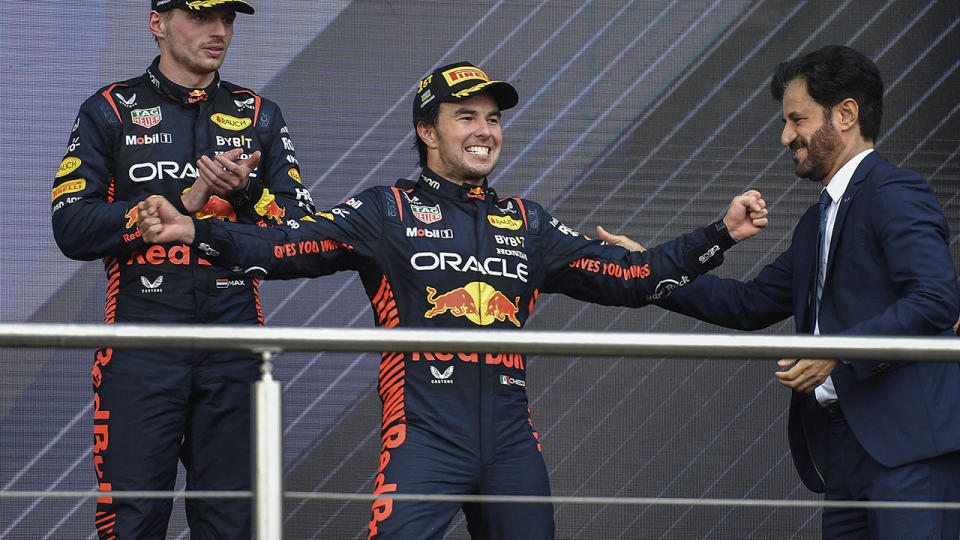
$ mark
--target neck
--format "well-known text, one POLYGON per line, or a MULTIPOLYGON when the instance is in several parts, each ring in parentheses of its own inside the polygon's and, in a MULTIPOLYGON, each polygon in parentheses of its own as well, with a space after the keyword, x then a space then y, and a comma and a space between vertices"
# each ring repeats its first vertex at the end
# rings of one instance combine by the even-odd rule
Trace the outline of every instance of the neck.
POLYGON ((161 73, 168 79, 178 85, 188 88, 204 88, 210 85, 213 81, 215 77, 215 72, 200 74, 191 72, 178 65, 166 55, 162 54, 158 66, 161 73))
POLYGON ((854 157, 865 150, 870 149, 874 147, 874 142, 865 140, 858 136, 851 144, 845 146, 844 150, 838 155, 835 166, 822 182, 823 186, 827 186, 839 170, 854 157))

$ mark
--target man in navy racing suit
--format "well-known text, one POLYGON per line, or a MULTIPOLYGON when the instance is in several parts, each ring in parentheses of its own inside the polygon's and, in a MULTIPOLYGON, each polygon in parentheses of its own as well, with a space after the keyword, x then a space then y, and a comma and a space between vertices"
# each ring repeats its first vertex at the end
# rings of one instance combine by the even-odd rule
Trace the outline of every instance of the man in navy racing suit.
MULTIPOLYGON (((517 104, 517 93, 509 83, 491 80, 483 71, 465 62, 441 67, 421 81, 414 103, 414 118, 424 170, 417 181, 399 180, 394 187, 371 187, 330 211, 302 221, 298 229, 279 227, 271 230, 191 219, 160 200, 141 203, 140 229, 146 241, 180 240, 245 273, 272 279, 320 276, 344 269, 358 270, 379 326, 520 329, 541 293, 562 293, 582 300, 609 305, 645 306, 721 263, 723 251, 766 226, 764 203, 756 191, 735 198, 724 219, 643 253, 591 241, 559 222, 535 202, 513 197, 500 198, 485 180, 498 160, 501 140, 500 112, 517 104)), ((470 354, 451 352, 382 353, 378 388, 382 401, 382 444, 374 494, 411 493, 446 494, 550 495, 549 480, 529 414, 525 388, 525 358, 519 354, 470 354)), ((473 538, 553 538, 554 528, 551 504, 468 504, 380 500, 373 502, 369 538, 440 538, 461 506, 473 538)))
MULTIPOLYGON (((161 53, 141 76, 103 87, 82 104, 52 187, 52 220, 55 239, 65 255, 76 260, 104 260, 108 283, 105 317, 106 323, 263 324, 255 279, 235 274, 186 244, 172 243, 146 245, 137 231, 137 202, 156 195, 199 219, 268 224, 292 223, 314 212, 310 196, 301 184, 297 159, 279 106, 252 91, 221 80, 218 71, 232 36, 235 11, 254 13, 247 2, 216 0, 203 2, 154 1, 149 23, 161 53)), ((101 494, 97 504, 96 527, 102 538, 165 538, 171 500, 111 498, 109 490, 173 490, 179 457, 187 470, 187 489, 250 490, 250 385, 259 375, 259 359, 254 354, 217 351, 133 350, 97 350, 92 373, 95 396, 93 459, 101 494)), ((217 500, 189 498, 186 507, 192 538, 250 538, 250 501, 242 499, 217 500)))

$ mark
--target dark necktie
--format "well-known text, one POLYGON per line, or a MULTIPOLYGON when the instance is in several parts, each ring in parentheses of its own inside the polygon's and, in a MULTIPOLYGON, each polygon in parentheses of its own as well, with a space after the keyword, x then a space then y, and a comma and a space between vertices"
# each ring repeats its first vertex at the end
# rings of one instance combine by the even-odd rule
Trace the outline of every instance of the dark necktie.
POLYGON ((830 196, 826 189, 822 189, 818 204, 818 238, 816 256, 815 272, 813 276, 813 285, 811 288, 811 332, 815 329, 817 320, 821 293, 821 285, 823 282, 821 275, 826 273, 822 265, 826 223, 828 217, 827 210, 832 201, 830 196))

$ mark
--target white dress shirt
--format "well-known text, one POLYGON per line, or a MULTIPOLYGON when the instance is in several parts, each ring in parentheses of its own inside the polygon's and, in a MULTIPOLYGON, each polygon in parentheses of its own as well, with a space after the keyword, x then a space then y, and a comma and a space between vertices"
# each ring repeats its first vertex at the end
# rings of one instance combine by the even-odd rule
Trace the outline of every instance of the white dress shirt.
MULTIPOLYGON (((842 166, 824 188, 830 196, 831 202, 827 209, 826 222, 823 243, 820 255, 820 272, 817 277, 819 284, 818 291, 822 292, 823 288, 833 230, 840 204, 850 202, 842 199, 849 183, 856 169, 862 161, 873 149, 872 148, 863 151, 852 158, 842 166)), ((815 396, 823 406, 838 400, 832 379, 829 375, 822 384, 815 388, 815 396)), ((814 335, 820 335, 819 320, 815 323, 814 335)), ((819 306, 820 298, 819 293, 816 300, 819 306)))

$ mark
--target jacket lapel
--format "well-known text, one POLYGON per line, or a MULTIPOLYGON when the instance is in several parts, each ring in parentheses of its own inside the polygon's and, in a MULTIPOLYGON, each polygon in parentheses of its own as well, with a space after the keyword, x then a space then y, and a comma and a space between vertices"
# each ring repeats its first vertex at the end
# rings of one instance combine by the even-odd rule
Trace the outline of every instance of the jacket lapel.
POLYGON ((839 203, 838 211, 832 231, 831 242, 828 251, 828 261, 825 276, 825 290, 830 280, 834 265, 836 247, 840 238, 843 233, 844 225, 854 198, 859 190, 862 183, 867 177, 872 168, 878 163, 879 157, 875 150, 864 158, 855 171, 839 203))

